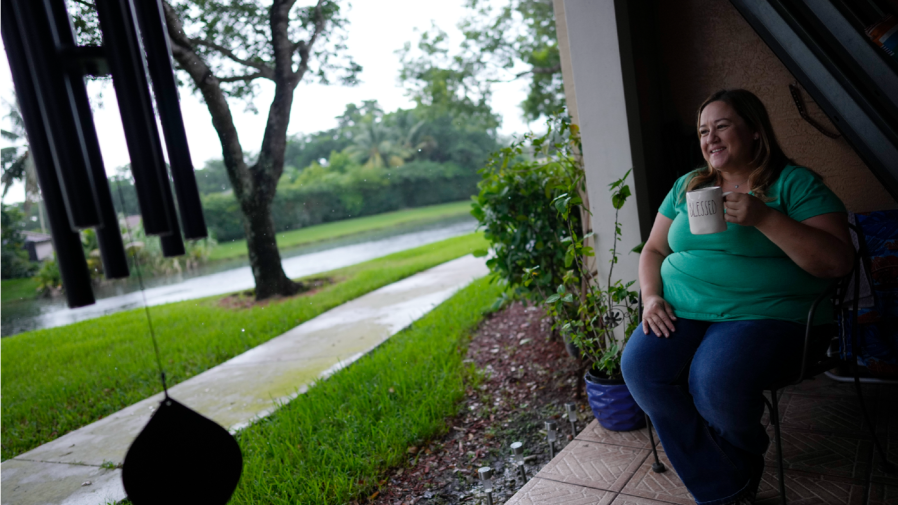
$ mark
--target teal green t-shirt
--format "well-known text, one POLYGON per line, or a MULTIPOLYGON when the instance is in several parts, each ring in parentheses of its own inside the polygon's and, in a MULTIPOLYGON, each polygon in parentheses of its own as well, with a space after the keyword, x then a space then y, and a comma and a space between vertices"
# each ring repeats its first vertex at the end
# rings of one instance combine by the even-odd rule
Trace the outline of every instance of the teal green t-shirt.
MULTIPOLYGON (((756 228, 727 222, 727 231, 705 235, 694 235, 689 231, 688 215, 683 191, 693 173, 680 177, 660 206, 659 213, 673 220, 667 238, 672 252, 664 261, 661 268, 664 298, 671 304, 678 317, 714 322, 762 319, 779 319, 805 324, 810 306, 832 280, 816 278, 803 270, 756 228)), ((768 206, 799 222, 818 215, 835 212, 846 213, 846 208, 838 197, 810 171, 802 167, 788 165, 768 191, 768 206)), ((831 305, 824 302, 818 310, 814 324, 832 321, 831 305)))

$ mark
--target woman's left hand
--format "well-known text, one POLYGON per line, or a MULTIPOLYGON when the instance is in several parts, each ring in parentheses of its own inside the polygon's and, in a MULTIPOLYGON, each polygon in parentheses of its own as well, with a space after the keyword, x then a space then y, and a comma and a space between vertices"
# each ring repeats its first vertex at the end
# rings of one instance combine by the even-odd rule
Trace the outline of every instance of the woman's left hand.
POLYGON ((724 204, 725 212, 724 217, 726 221, 738 224, 744 226, 756 226, 764 220, 773 210, 769 207, 761 200, 753 195, 736 192, 732 192, 724 197, 724 204))

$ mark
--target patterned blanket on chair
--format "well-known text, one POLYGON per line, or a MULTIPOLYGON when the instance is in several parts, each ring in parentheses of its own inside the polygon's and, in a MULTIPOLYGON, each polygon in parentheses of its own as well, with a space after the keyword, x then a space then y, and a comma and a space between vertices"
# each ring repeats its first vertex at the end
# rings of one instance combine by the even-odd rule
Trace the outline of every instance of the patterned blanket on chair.
MULTIPOLYGON (((855 215, 865 250, 863 260, 872 280, 873 302, 872 307, 859 309, 858 313, 860 353, 857 359, 859 365, 867 367, 871 376, 898 380, 898 210, 888 210, 859 214, 855 215)), ((850 339, 842 350, 845 357, 852 355, 850 339)))

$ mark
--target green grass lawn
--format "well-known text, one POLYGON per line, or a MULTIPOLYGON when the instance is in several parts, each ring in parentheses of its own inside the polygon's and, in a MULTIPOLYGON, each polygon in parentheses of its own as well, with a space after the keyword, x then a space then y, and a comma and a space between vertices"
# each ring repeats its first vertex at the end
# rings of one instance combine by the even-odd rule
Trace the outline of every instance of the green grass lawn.
POLYGON ((352 365, 313 387, 268 417, 240 432, 237 437, 243 453, 244 471, 231 503, 299 504, 341 504, 372 494, 388 469, 403 463, 408 456, 407 449, 447 430, 446 419, 456 413, 458 403, 464 396, 466 375, 475 386, 478 376, 462 362, 473 330, 502 290, 486 278, 474 282, 416 322, 352 365))
MULTIPOLYGON (((470 201, 463 201, 385 213, 371 216, 349 219, 285 232, 277 233, 277 242, 280 249, 293 247, 351 235, 362 232, 415 223, 424 224, 448 218, 470 215, 471 205, 470 201)), ((210 260, 218 260, 235 258, 247 255, 245 239, 231 242, 220 243, 212 252, 210 260)))
MULTIPOLYGON (((2 460, 8 459, 161 391, 143 308, 60 327, 24 333, 0 340, 0 379, 2 383, 2 460)), ((486 247, 482 234, 470 234, 402 252, 317 276, 328 275, 339 281, 314 293, 247 309, 225 309, 218 304, 221 296, 157 306, 150 309, 169 384, 174 385, 248 350, 344 302, 428 268, 486 247)))
POLYGON ((32 278, 25 278, 23 279, 10 279, 0 281, 0 302, 5 303, 18 301, 24 299, 34 299, 37 295, 37 288, 38 284, 36 280, 32 278))

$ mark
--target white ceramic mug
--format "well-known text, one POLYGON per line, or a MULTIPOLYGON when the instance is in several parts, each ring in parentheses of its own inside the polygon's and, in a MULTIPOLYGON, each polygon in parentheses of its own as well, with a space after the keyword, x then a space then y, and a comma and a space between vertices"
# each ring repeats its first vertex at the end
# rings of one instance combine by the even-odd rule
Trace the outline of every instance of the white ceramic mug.
POLYGON ((695 190, 686 193, 687 209, 691 234, 712 234, 727 230, 727 224, 724 218, 723 195, 721 187, 715 186, 695 190))

